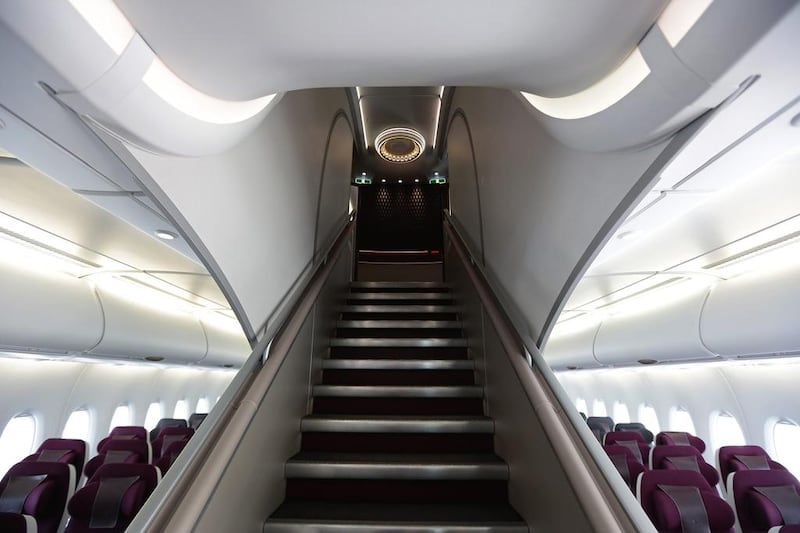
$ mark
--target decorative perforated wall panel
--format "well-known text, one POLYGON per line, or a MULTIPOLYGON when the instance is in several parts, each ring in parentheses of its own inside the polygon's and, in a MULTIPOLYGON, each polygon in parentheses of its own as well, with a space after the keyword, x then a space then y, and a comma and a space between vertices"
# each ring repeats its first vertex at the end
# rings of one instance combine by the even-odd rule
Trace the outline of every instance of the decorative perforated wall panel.
POLYGON ((361 187, 359 191, 359 209, 357 235, 357 242, 359 250, 442 250, 442 219, 443 197, 447 191, 446 187, 434 186, 382 184, 369 187, 361 187))

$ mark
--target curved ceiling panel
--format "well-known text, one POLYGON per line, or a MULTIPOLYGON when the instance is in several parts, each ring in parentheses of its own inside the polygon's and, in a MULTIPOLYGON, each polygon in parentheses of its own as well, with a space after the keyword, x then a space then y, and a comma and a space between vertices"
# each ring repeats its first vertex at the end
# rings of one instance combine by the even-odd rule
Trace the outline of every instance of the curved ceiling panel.
POLYGON ((299 3, 279 3, 250 0, 232 0, 223 4, 209 0, 178 0, 156 3, 121 0, 117 3, 140 34, 173 71, 192 86, 221 98, 246 99, 295 88, 365 85, 397 86, 420 85, 477 85, 526 89, 544 96, 561 96, 585 89, 614 69, 633 49, 667 4, 667 0, 599 0, 594 2, 534 0, 516 0, 501 3, 455 0, 442 0, 435 3, 413 0, 400 5, 390 2, 334 2, 315 0, 299 3))

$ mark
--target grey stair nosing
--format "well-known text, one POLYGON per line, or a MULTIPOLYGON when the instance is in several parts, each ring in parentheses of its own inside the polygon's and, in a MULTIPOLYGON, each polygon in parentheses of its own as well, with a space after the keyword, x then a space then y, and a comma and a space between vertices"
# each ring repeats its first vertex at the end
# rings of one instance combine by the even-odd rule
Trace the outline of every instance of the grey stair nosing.
POLYGON ((362 433, 429 433, 433 434, 464 433, 494 434, 494 421, 488 417, 450 417, 432 418, 410 417, 349 416, 323 415, 314 415, 301 419, 301 432, 339 432, 362 433))
POLYGON ((479 386, 462 385, 458 386, 362 386, 340 385, 314 385, 313 390, 313 395, 323 397, 388 397, 443 398, 483 398, 483 388, 479 386))
POLYGON ((288 460, 284 468, 286 478, 323 479, 370 479, 393 480, 508 480, 508 466, 502 462, 463 462, 453 463, 441 462, 429 463, 393 461, 389 462, 301 460, 288 460))
POLYGON ((348 305, 342 306, 341 311, 346 312, 377 313, 454 313, 458 312, 458 308, 451 305, 415 305, 411 304, 407 305, 371 304, 363 305, 348 305))
POLYGON ((379 370, 475 370, 475 360, 467 359, 422 359, 418 360, 400 359, 322 359, 322 369, 379 370))
POLYGON ((393 282, 377 281, 365 282, 351 282, 350 286, 354 288, 448 288, 448 284, 441 282, 393 282))
POLYGON ((461 338, 359 338, 332 338, 330 345, 332 347, 373 347, 424 348, 455 347, 464 348, 468 347, 468 340, 461 338))
POLYGON ((462 325, 460 321, 430 320, 368 320, 339 320, 336 324, 336 328, 365 329, 373 329, 377 328, 382 329, 461 329, 462 325))
POLYGON ((521 522, 483 522, 479 523, 437 522, 433 523, 419 522, 393 522, 361 521, 355 522, 331 520, 268 519, 264 525, 263 533, 342 533, 346 532, 365 533, 371 532, 402 533, 529 533, 528 526, 521 522))

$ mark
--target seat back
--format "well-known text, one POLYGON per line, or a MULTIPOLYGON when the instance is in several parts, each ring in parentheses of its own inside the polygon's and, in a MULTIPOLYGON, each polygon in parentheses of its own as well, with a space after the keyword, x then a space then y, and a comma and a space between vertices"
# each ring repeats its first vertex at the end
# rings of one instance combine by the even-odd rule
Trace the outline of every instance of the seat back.
POLYGON ((158 436, 163 428, 168 427, 188 427, 187 421, 183 419, 169 418, 164 418, 159 420, 154 429, 149 432, 149 439, 152 443, 158 436))
POLYGON ((691 446, 681 445, 674 446, 662 445, 657 445, 651 449, 650 456, 650 468, 656 470, 688 470, 698 472, 704 477, 711 487, 716 486, 719 481, 719 475, 714 467, 705 461, 700 451, 691 446))
POLYGON ((156 461, 161 457, 162 453, 168 446, 174 442, 190 439, 194 433, 194 429, 187 427, 164 427, 161 431, 158 437, 152 442, 153 456, 153 460, 156 461))
POLYGON ((743 533, 770 531, 781 526, 800 526, 800 483, 790 472, 783 470, 743 470, 734 472, 729 476, 727 493, 729 501, 736 511, 737 524, 743 533))
POLYGON ((72 496, 76 482, 75 469, 70 463, 27 461, 12 466, 0 482, 0 512, 32 516, 37 524, 39 533, 57 533, 66 521, 66 508, 68 500, 72 496))
POLYGON ((657 433, 655 443, 657 445, 681 446, 679 445, 691 446, 697 449, 702 453, 706 450, 706 444, 702 439, 687 432, 677 432, 668 431, 657 433))
POLYGON ((609 417, 599 417, 593 416, 586 419, 587 424, 599 442, 603 443, 603 439, 606 433, 612 431, 613 427, 613 420, 609 417))
POLYGON ((155 463, 162 475, 167 472, 188 443, 190 439, 186 439, 177 441, 170 444, 164 449, 159 458, 155 463))
POLYGON ((86 460, 87 445, 85 441, 78 439, 49 438, 45 440, 37 449, 34 453, 26 457, 23 461, 28 462, 56 462, 70 464, 75 468, 77 482, 82 474, 86 460))
POLYGON ((196 431, 208 415, 205 413, 194 413, 189 416, 188 423, 189 427, 196 431))
POLYGON ((148 440, 148 435, 147 430, 141 426, 117 426, 110 432, 108 436, 104 438, 98 443, 97 448, 98 453, 103 453, 106 443, 112 440, 128 440, 135 439, 148 440))
POLYGON ((125 464, 119 463, 102 465, 80 490, 75 493, 68 506, 71 519, 65 533, 94 533, 98 531, 109 532, 124 531, 160 481, 160 476, 156 466, 145 464, 125 464))
POLYGON ((649 445, 653 443, 654 439, 653 433, 645 427, 642 423, 636 422, 630 422, 628 423, 617 423, 614 428, 614 431, 634 431, 640 434, 644 440, 645 443, 649 445))
POLYGON ((787 470, 784 466, 777 462, 772 460, 766 451, 759 446, 753 445, 747 445, 743 446, 724 446, 719 448, 716 453, 716 457, 717 467, 721 476, 723 488, 727 489, 727 480, 730 474, 734 472, 746 470, 787 470))
POLYGON ((712 533, 732 533, 735 520, 734 514, 731 508, 706 481, 698 472, 674 470, 649 470, 641 474, 637 483, 636 495, 645 511, 660 533, 680 533, 686 531, 708 531, 712 533))
POLYGON ((635 491, 636 481, 638 477, 647 467, 638 461, 631 450, 625 446, 615 445, 603 445, 604 450, 611 460, 615 467, 622 477, 624 481, 628 484, 632 491, 635 491))
POLYGON ((88 461, 85 468, 85 473, 87 478, 91 478, 102 465, 107 464, 119 463, 136 464, 147 464, 151 462, 151 447, 149 442, 140 439, 120 440, 115 439, 108 442, 105 447, 103 452, 88 461))
POLYGON ((643 438, 638 432, 624 431, 613 431, 606 434, 603 444, 608 445, 620 445, 630 449, 637 461, 644 465, 648 464, 650 448, 643 438))
POLYGON ((36 521, 32 516, 18 513, 10 513, 0 512, 0 531, 7 533, 37 533, 38 527, 36 521))

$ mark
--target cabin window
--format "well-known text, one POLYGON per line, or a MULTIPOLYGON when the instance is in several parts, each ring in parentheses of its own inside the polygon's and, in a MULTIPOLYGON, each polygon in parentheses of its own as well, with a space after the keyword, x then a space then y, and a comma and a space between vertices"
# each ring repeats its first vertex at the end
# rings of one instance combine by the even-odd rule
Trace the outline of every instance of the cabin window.
POLYGON ((79 408, 71 413, 64 427, 62 434, 62 438, 73 439, 79 439, 88 441, 91 435, 92 425, 91 415, 87 408, 79 408))
POLYGON ((688 410, 682 407, 673 407, 670 412, 670 424, 669 429, 672 431, 680 431, 687 432, 693 435, 696 435, 696 429, 692 418, 688 410))
POLYGON ((209 411, 209 400, 207 397, 203 397, 198 400, 195 412, 198 413, 208 413, 209 411))
POLYGON ((575 402, 576 407, 579 412, 583 413, 588 415, 588 407, 586 401, 581 398, 578 398, 575 402))
POLYGON ((649 430, 655 434, 656 433, 660 432, 660 423, 654 407, 643 403, 639 408, 639 422, 643 424, 649 430))
POLYGON ((131 411, 129 406, 125 404, 118 406, 115 410, 112 416, 109 428, 109 432, 115 428, 114 427, 131 425, 131 411))
POLYGON ((8 470, 12 466, 23 459, 33 451, 33 447, 36 429, 36 422, 34 416, 27 414, 18 414, 7 423, 0 437, 0 476, 4 475, 8 470))
POLYGON ((744 436, 740 425, 736 419, 729 413, 723 411, 712 415, 711 432, 712 440, 716 449, 722 446, 737 445, 742 445, 746 444, 744 436))
POLYGON ((626 404, 619 402, 615 402, 613 408, 613 418, 616 423, 627 423, 631 422, 629 410, 626 404))
POLYGON ((794 422, 786 419, 780 419, 773 425, 772 432, 774 450, 776 460, 782 464, 796 476, 800 475, 800 426, 794 422))
POLYGON ((173 418, 187 420, 189 415, 188 410, 188 405, 186 400, 179 400, 176 404, 173 414, 173 418))
POLYGON ((145 419, 144 426, 147 430, 151 430, 155 428, 157 424, 163 417, 163 410, 162 406, 160 402, 154 402, 149 405, 146 415, 145 419))
POLYGON ((607 416, 607 411, 606 406, 604 401, 598 400, 594 400, 593 405, 592 412, 592 416, 603 417, 607 416))

